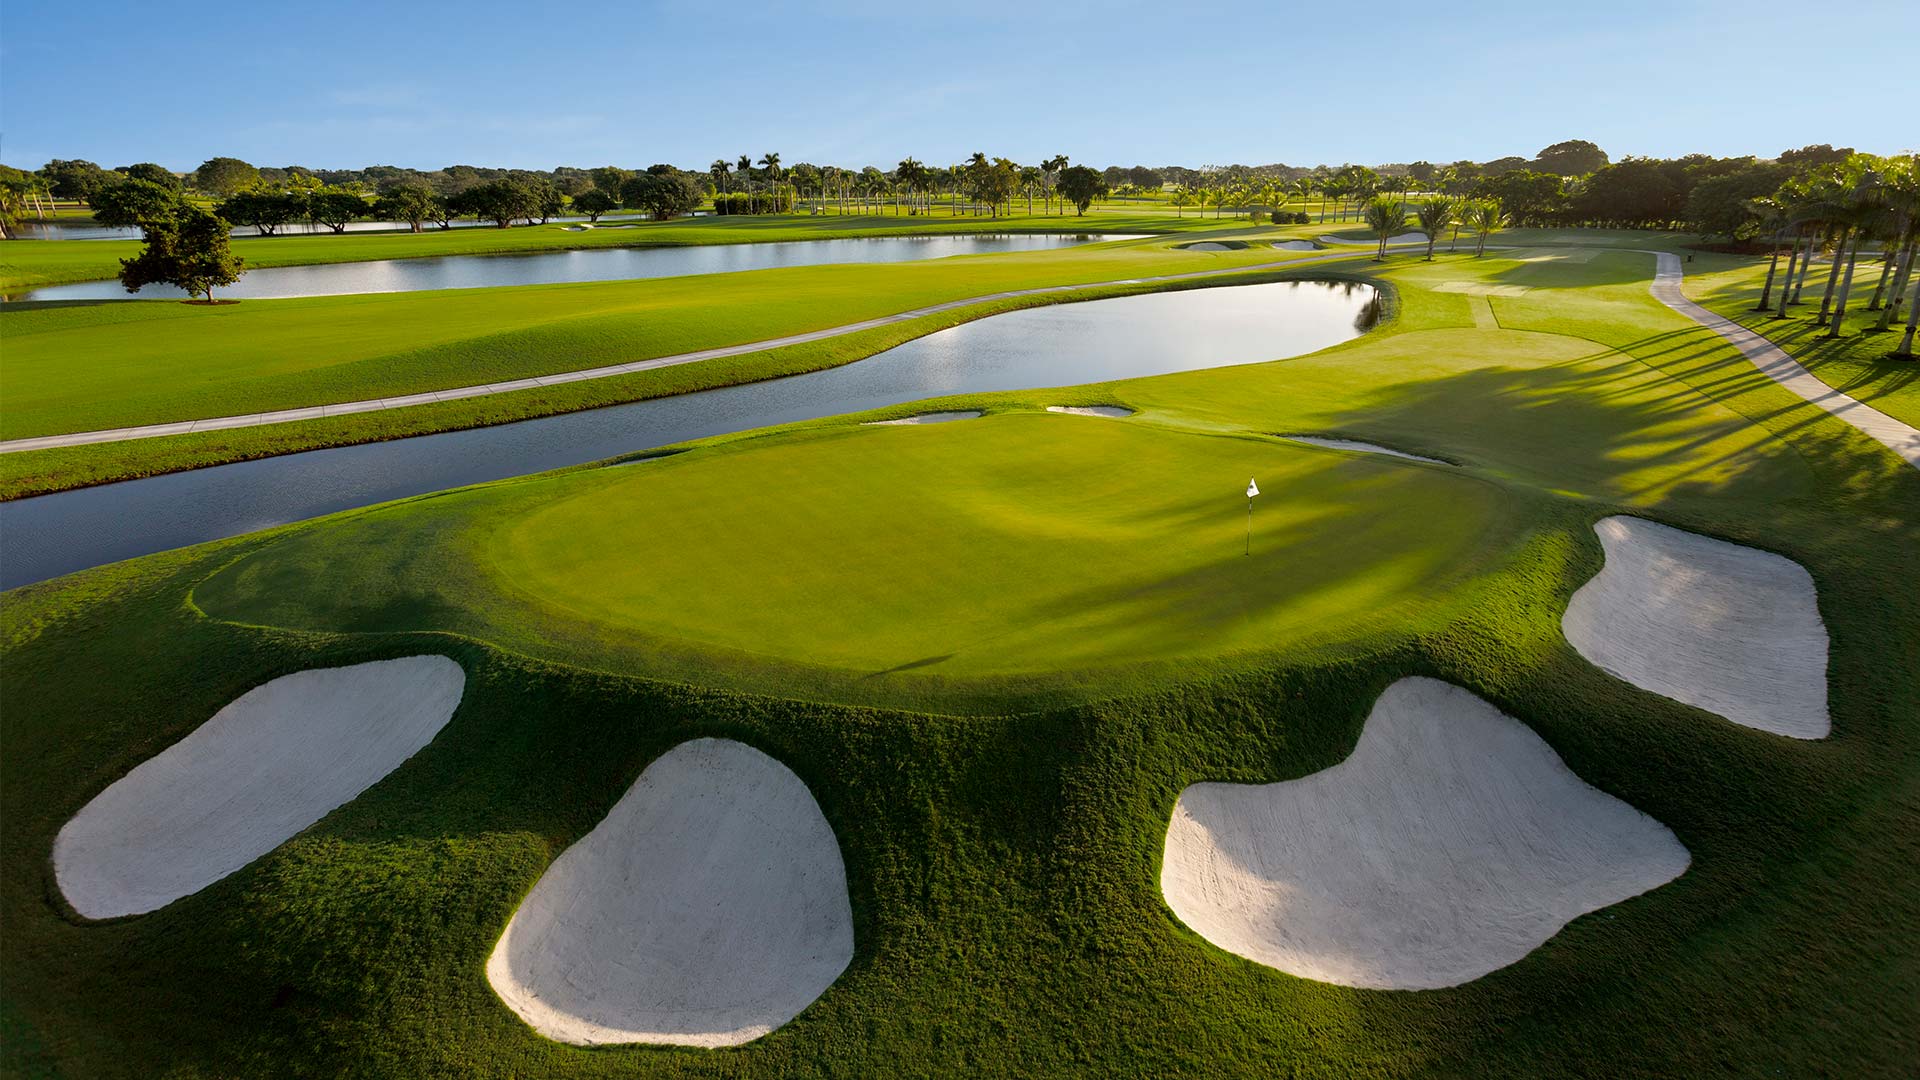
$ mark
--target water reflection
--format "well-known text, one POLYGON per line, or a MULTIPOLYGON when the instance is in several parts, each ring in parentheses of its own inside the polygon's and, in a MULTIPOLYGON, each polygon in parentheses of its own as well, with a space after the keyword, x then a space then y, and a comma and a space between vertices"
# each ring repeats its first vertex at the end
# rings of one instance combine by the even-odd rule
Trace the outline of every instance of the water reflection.
POLYGON ((940 331, 852 364, 797 376, 491 427, 262 459, 0 504, 0 587, 8 588, 96 565, 388 500, 574 464, 707 436, 888 406, 940 395, 1063 386, 1262 361, 1303 354, 1357 337, 1378 295, 1360 283, 1289 282, 1141 295, 1012 312, 940 331))

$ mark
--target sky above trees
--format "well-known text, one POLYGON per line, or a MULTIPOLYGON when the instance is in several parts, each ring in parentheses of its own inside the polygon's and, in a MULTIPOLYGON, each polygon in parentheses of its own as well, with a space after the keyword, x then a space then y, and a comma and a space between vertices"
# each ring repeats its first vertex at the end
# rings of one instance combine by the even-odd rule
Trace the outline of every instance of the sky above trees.
MULTIPOLYGON (((1355 33, 1354 11, 1306 4, 1234 3, 1198 8, 1123 0, 992 6, 994 11, 852 0, 816 5, 667 2, 544 9, 479 0, 433 10, 345 0, 323 5, 201 4, 188 19, 165 5, 14 0, 0 6, 0 161, 31 169, 53 158, 157 162, 182 171, 224 153, 262 164, 355 165, 378 162, 428 169, 462 161, 534 169, 569 163, 667 161, 696 166, 715 157, 777 149, 789 159, 889 165, 907 155, 943 164, 982 150, 1028 162, 1063 152, 1090 164, 1336 163, 1525 157, 1562 138, 1590 139, 1620 155, 1762 154, 1820 141, 1883 153, 1908 149, 1891 38, 1855 33, 1833 48, 1793 47, 1820 37, 1812 9, 1776 0, 1622 0, 1608 4, 1466 3, 1445 8, 1387 2, 1368 7, 1365 26, 1399 11, 1405 34, 1355 33), (1799 92, 1782 94, 1771 61, 1790 58, 1799 92)), ((1846 24, 1859 28, 1910 24, 1910 0, 1849 0, 1846 24)))

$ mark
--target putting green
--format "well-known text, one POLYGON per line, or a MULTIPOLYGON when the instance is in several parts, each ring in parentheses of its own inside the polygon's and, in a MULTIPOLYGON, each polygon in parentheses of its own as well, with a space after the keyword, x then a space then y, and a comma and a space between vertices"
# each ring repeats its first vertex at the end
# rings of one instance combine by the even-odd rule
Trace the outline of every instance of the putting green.
POLYGON ((785 679, 799 665, 835 670, 833 696, 858 700, 917 693, 915 682, 1031 677, 1052 686, 1108 669, 1345 643, 1414 632, 1453 605, 1456 585, 1513 541, 1499 488, 1444 469, 1323 454, 1267 438, 1205 434, 1031 412, 960 424, 900 428, 840 427, 412 503, 294 536, 216 576, 196 593, 208 613, 238 621, 322 629, 394 628, 394 596, 410 597, 402 621, 415 629, 457 629, 519 649, 621 671, 638 670, 771 690, 766 661, 785 679), (1244 486, 1249 475, 1260 480, 1249 556, 1244 486))

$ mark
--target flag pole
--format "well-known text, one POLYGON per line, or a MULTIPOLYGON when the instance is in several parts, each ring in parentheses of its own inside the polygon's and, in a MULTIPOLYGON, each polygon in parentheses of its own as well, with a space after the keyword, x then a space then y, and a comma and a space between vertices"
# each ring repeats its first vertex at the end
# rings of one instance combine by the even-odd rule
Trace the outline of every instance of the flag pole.
POLYGON ((1251 533, 1251 525, 1253 504, 1252 500, 1259 492, 1256 481, 1250 477, 1246 492, 1248 503, 1248 509, 1246 543, 1244 554, 1250 557, 1251 533))

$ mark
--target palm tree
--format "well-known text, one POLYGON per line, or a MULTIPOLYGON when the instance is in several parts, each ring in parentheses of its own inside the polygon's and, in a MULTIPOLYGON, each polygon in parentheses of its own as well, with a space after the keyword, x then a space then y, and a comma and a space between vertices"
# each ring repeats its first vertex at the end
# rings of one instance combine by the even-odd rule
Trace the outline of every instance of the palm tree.
POLYGON ((1748 210, 1756 216, 1768 230, 1772 238, 1772 248, 1768 272, 1764 282, 1762 294, 1753 310, 1757 312, 1769 311, 1771 294, 1775 280, 1781 241, 1786 235, 1790 219, 1786 206, 1772 198, 1760 198, 1747 201, 1748 210))
POLYGON ((752 176, 752 160, 750 154, 741 154, 736 163, 736 167, 743 180, 743 187, 749 195, 749 214, 754 213, 755 204, 753 190, 751 182, 752 176))
POLYGON ((1426 235, 1428 242, 1426 261, 1433 261, 1436 238, 1457 220, 1459 205, 1456 199, 1446 196, 1435 195, 1422 201, 1417 214, 1421 230, 1426 235))
POLYGON ((1839 338, 1848 294, 1856 265, 1862 236, 1871 230, 1883 208, 1879 193, 1880 181, 1878 171, 1867 166, 1874 160, 1867 155, 1856 154, 1842 165, 1841 183, 1844 189, 1834 204, 1833 213, 1840 230, 1827 286, 1816 325, 1827 326, 1826 338, 1839 338), (1845 263, 1844 280, 1841 276, 1843 256, 1845 263), (1837 296, 1837 304, 1830 306, 1837 296))
POLYGON ((710 166, 710 173, 723 194, 727 191, 727 185, 732 165, 724 159, 716 159, 710 166))
POLYGON ((764 168, 770 184, 770 212, 778 210, 779 206, 777 185, 782 174, 780 166, 780 155, 776 153, 767 153, 761 158, 760 163, 764 168))
MULTIPOLYGON (((1898 309, 1903 300, 1920 244, 1920 155, 1903 155, 1888 162, 1886 195, 1891 208, 1900 224, 1889 238, 1886 250, 1888 263, 1892 263, 1896 250, 1901 253, 1888 298, 1874 327, 1875 331, 1887 331, 1898 317, 1898 309)), ((1881 297, 1876 290, 1876 303, 1881 297)), ((1886 284, 1884 271, 1882 285, 1886 284)))
POLYGON ((1509 220, 1498 201, 1494 199, 1485 199, 1474 203, 1470 214, 1471 222, 1477 233, 1477 241, 1476 258, 1484 256, 1487 238, 1507 225, 1509 220))
POLYGON ((1365 220, 1371 230, 1375 232, 1379 240, 1375 261, 1385 261, 1389 237, 1406 227, 1407 215, 1404 206, 1398 197, 1391 195, 1379 195, 1369 200, 1364 209, 1365 220))

